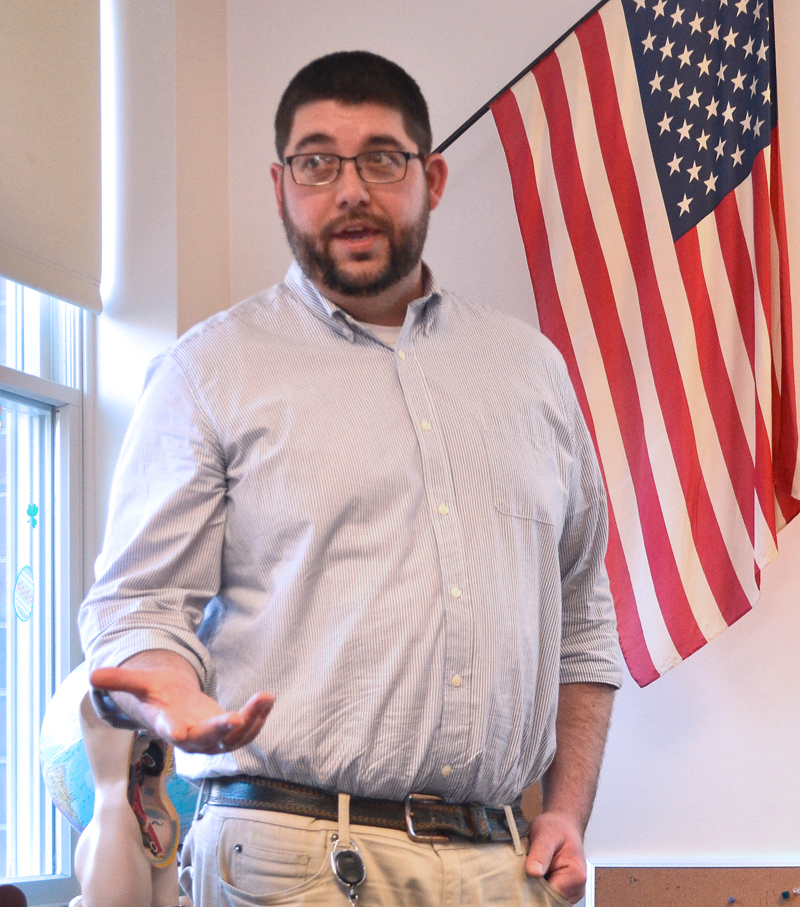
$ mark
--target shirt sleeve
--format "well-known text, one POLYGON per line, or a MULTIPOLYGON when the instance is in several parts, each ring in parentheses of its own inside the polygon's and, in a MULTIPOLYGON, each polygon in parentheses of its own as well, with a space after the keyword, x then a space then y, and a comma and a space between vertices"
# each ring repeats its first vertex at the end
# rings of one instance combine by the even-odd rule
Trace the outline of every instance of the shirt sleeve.
POLYGON ((608 518, 605 490, 591 437, 570 384, 568 391, 568 404, 572 413, 574 455, 569 497, 564 526, 559 544, 562 590, 562 631, 560 683, 597 682, 619 687, 623 679, 615 613, 605 563, 608 534, 608 518))
POLYGON ((218 591, 225 524, 226 482, 224 460, 219 440, 181 366, 168 354, 155 361, 125 439, 112 486, 108 523, 102 552, 95 565, 96 581, 78 614, 83 648, 92 667, 114 666, 140 651, 163 648, 181 655, 193 665, 207 694, 214 695, 215 678, 210 656, 196 636, 206 605, 218 591))

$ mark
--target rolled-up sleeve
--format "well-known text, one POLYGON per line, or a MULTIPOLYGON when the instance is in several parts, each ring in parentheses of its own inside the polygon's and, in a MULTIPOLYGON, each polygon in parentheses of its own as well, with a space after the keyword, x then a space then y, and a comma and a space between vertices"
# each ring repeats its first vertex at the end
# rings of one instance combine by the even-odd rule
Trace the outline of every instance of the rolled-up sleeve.
POLYGON ((143 650, 164 649, 181 654, 195 667, 204 689, 213 695, 215 675, 209 654, 196 635, 208 601, 218 592, 225 525, 226 483, 224 461, 217 435, 181 365, 168 353, 152 364, 145 387, 126 436, 113 483, 104 548, 96 563, 96 582, 80 609, 79 626, 85 653, 92 667, 116 665, 143 650))
POLYGON ((615 613, 605 563, 608 534, 608 517, 605 491, 593 444, 576 399, 570 388, 569 394, 573 428, 574 454, 570 494, 559 549, 562 589, 562 632, 560 683, 597 682, 619 687, 623 679, 615 613))

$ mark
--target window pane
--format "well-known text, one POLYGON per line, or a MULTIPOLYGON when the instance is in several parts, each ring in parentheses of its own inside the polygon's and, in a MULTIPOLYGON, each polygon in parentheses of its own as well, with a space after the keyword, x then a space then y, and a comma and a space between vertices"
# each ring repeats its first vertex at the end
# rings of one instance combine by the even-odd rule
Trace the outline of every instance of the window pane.
POLYGON ((0 501, 2 505, 2 531, 0 561, 4 593, 0 617, 0 717, 0 879, 52 873, 54 854, 53 809, 46 796, 39 764, 39 732, 46 704, 52 694, 53 598, 53 462, 54 410, 50 407, 0 393, 0 501))
POLYGON ((77 307, 0 277, 0 364, 74 388, 80 388, 81 340, 81 325, 82 311, 77 307))

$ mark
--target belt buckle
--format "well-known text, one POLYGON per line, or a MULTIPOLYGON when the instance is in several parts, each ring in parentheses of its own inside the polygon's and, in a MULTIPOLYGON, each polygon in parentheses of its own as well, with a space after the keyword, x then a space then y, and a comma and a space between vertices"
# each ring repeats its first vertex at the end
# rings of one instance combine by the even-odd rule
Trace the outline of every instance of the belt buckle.
POLYGON ((446 843, 450 840, 448 836, 438 835, 427 835, 419 834, 414 830, 413 821, 412 803, 426 803, 441 802, 442 798, 438 796, 416 793, 410 793, 405 799, 405 818, 407 829, 407 834, 412 841, 419 843, 446 843))

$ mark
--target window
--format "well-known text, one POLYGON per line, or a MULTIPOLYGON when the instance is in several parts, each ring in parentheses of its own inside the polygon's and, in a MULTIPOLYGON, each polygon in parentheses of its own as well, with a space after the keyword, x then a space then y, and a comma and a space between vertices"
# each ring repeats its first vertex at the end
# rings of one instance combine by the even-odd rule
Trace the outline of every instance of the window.
POLYGON ((59 682, 68 674, 80 651, 75 636, 75 612, 81 596, 81 420, 82 342, 85 315, 80 309, 0 278, 0 582, 4 591, 0 611, 0 881, 14 882, 24 889, 30 902, 65 902, 77 891, 70 879, 70 830, 46 794, 39 762, 39 736, 44 710, 59 682))

